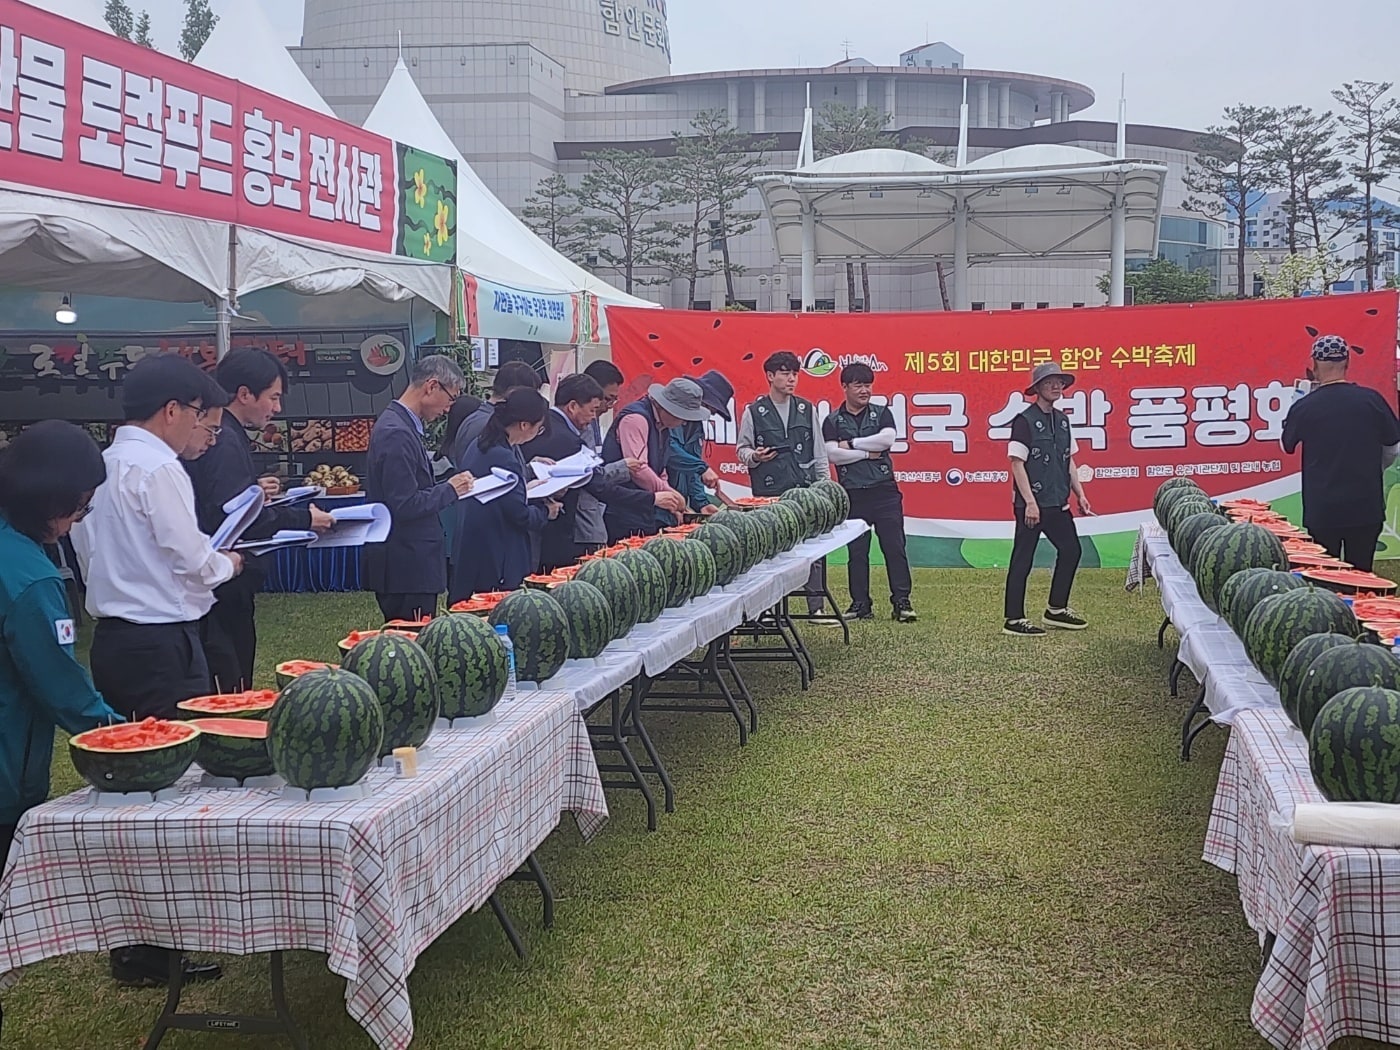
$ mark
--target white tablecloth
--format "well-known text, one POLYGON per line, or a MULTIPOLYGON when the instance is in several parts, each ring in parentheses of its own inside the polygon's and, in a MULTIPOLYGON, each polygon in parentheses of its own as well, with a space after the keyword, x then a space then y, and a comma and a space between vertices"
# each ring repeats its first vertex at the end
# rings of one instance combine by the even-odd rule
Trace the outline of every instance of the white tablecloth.
POLYGON ((567 693, 573 696, 579 711, 589 711, 613 692, 625 687, 643 671, 643 659, 640 653, 627 648, 622 644, 624 640, 611 642, 599 656, 590 661, 568 660, 554 677, 541 684, 540 688, 547 691, 567 693))

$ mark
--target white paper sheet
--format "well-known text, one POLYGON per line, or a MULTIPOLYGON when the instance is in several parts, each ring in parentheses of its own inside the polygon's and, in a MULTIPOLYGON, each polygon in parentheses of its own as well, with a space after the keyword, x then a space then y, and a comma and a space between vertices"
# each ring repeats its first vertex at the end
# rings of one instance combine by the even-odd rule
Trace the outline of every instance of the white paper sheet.
POLYGON ((320 486, 300 486, 289 489, 282 494, 268 501, 267 506, 285 506, 324 495, 325 489, 320 486))
POLYGON ((484 504, 490 503, 509 492, 519 480, 518 476, 503 468, 493 467, 491 476, 476 478, 472 491, 468 495, 484 504))
POLYGON ((295 530, 282 530, 267 539, 245 541, 235 544, 234 550, 252 556, 267 554, 276 550, 302 546, 310 546, 318 538, 316 532, 295 530))
POLYGON ((587 474, 582 479, 566 476, 554 476, 538 482, 529 488, 527 494, 527 500, 539 500, 548 498, 587 481, 587 474))
POLYGON ((391 511, 382 503, 368 503, 334 510, 330 512, 335 525, 328 531, 316 537, 310 547, 321 548, 345 547, 384 542, 388 537, 392 524, 391 511))
POLYGON ((265 497, 262 489, 254 484, 225 504, 223 509, 227 517, 210 539, 210 545, 213 550, 230 550, 260 515, 265 504, 265 497))

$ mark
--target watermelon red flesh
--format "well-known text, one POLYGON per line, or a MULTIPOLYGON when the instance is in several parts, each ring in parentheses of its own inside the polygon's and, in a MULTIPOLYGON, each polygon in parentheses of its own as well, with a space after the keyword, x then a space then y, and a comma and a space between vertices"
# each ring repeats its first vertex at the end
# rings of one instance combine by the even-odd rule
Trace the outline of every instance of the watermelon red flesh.
POLYGON ((274 672, 280 689, 285 687, 289 682, 302 675, 312 671, 332 668, 338 665, 318 661, 298 660, 292 660, 278 664, 274 672))
POLYGON ((265 718, 279 697, 276 690, 255 690, 232 694, 219 694, 194 698, 176 704, 179 710, 190 715, 203 716, 243 718, 265 718))
POLYGON ((626 568, 633 579, 638 591, 639 599, 638 623, 652 623, 665 611, 668 592, 667 580, 660 564, 652 555, 642 550, 628 550, 617 555, 612 560, 626 568))
POLYGON ((1286 555, 1278 538, 1257 526, 1244 524, 1212 529, 1199 539, 1194 549, 1192 569, 1202 601, 1213 611, 1219 611, 1218 599, 1225 582, 1234 574, 1255 567, 1281 569, 1287 566, 1286 555))
POLYGON ((1352 801, 1400 804, 1400 692, 1386 688, 1364 687, 1344 690, 1329 700, 1318 713, 1309 738, 1309 762, 1315 783, 1329 801, 1352 801))
POLYGON ((375 763, 380 753, 384 730, 382 707, 373 689, 361 677, 344 670, 324 670, 303 675, 287 686, 268 718, 268 749, 275 770, 289 785, 306 790, 347 786, 357 783, 375 763))
MULTIPOLYGON (((490 616, 491 626, 506 625, 514 648, 517 681, 539 683, 553 677, 569 657, 569 625, 564 611, 550 593, 528 589, 515 592, 499 604, 490 616)), ((671 543, 676 541, 660 540, 655 542, 671 543)))
POLYGON ((208 718, 191 720, 191 724, 199 728, 201 733, 196 760, 205 771, 213 776, 237 780, 272 775, 275 771, 267 747, 268 726, 266 722, 253 719, 208 718))
POLYGON ((575 581, 586 582, 601 592, 611 607, 611 624, 612 634, 608 641, 624 636, 636 626, 640 616, 641 597, 635 580, 626 567, 613 558, 591 561, 574 576, 575 581))
POLYGON ((1302 732, 1309 735, 1320 710, 1336 695, 1350 688, 1377 687, 1384 689, 1400 689, 1400 662, 1388 648, 1355 641, 1350 647, 1331 648, 1319 655, 1309 667, 1298 690, 1295 710, 1286 712, 1302 732))
POLYGON ((345 656, 342 668, 363 678, 374 691, 380 702, 384 720, 384 730, 380 756, 390 755, 396 747, 421 747, 431 735, 439 714, 439 695, 437 678, 433 663, 426 651, 415 641, 386 633, 360 643, 345 656))
POLYGON ((1283 664, 1295 645, 1311 634, 1332 632, 1355 638, 1360 632, 1360 627, 1350 610, 1336 595, 1317 588, 1303 588, 1267 598, 1258 605, 1248 619, 1242 640, 1246 650, 1254 664, 1271 684, 1277 685, 1283 664))
POLYGON ((506 648, 489 624, 477 615, 456 613, 436 618, 419 636, 418 641, 432 662, 437 678, 441 717, 452 719, 483 716, 493 709, 501 699, 508 683, 508 668, 506 648))
POLYGON ((550 594, 565 612, 569 630, 569 651, 573 658, 590 659, 599 655, 614 638, 612 607, 602 592, 585 580, 577 579, 555 587, 550 594))
POLYGON ((122 793, 159 791, 172 785, 184 774, 194 760, 200 744, 200 731, 189 723, 147 719, 142 722, 100 727, 72 737, 69 742, 69 753, 75 769, 89 784, 100 791, 122 793))
POLYGON ((1307 671, 1316 659, 1330 649, 1354 644, 1354 640, 1338 633, 1319 633, 1307 637, 1296 644, 1283 665, 1278 686, 1282 706, 1289 719, 1297 725, 1298 700, 1307 671))

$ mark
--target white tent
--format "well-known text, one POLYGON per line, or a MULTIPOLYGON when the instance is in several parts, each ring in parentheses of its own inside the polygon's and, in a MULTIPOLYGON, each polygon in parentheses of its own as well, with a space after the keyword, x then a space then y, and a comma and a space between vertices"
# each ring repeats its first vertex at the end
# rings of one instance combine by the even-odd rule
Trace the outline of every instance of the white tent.
POLYGON ((229 0, 222 8, 216 26, 194 60, 195 65, 275 95, 329 116, 334 116, 332 109, 322 98, 293 59, 263 13, 259 0, 229 0))

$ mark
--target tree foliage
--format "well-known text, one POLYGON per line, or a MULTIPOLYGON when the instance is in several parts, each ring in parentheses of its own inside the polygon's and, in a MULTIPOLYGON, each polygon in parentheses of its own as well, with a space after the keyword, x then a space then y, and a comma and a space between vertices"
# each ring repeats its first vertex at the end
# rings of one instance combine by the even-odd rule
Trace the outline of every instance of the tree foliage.
POLYGON ((179 45, 179 52, 186 61, 193 61, 212 33, 218 22, 218 17, 213 11, 208 0, 186 0, 186 10, 179 45))
POLYGON ((133 42, 152 50, 157 50, 152 35, 151 19, 148 11, 142 10, 137 19, 133 37, 133 42))
POLYGON ((521 215, 526 224, 560 254, 579 262, 581 252, 588 239, 579 218, 583 209, 563 175, 555 174, 543 179, 538 183, 534 194, 526 198, 521 215))
POLYGON ((1400 105, 1390 94, 1392 83, 1364 81, 1346 83, 1332 94, 1341 107, 1339 117, 1342 130, 1341 148, 1349 155, 1347 171, 1360 187, 1360 200, 1341 211, 1349 223, 1362 227, 1356 242, 1361 243, 1366 288, 1376 288, 1376 272, 1380 254, 1376 245, 1375 225, 1384 207, 1376 196, 1376 189, 1400 167, 1400 105))
POLYGON ((1265 127, 1263 151, 1274 166, 1285 195, 1283 206, 1286 223, 1286 242, 1291 255, 1310 249, 1323 251, 1336 230, 1331 228, 1335 205, 1353 195, 1354 187, 1343 183, 1343 163, 1336 153, 1339 127, 1335 116, 1330 111, 1319 114, 1307 107, 1292 105, 1276 111, 1272 122, 1265 127))
POLYGON ((632 151, 609 149, 584 154, 591 168, 581 181, 576 198, 584 213, 580 222, 600 260, 620 272, 626 293, 632 293, 638 284, 662 283, 666 278, 642 277, 637 271, 650 267, 664 265, 676 242, 674 227, 660 218, 665 206, 663 167, 651 150, 632 151))
POLYGON ((107 0, 104 11, 104 18, 108 26, 112 30, 113 34, 124 40, 132 41, 135 21, 131 8, 124 0, 107 0))
MULTIPOLYGON (((1157 258, 1139 270, 1125 274, 1125 284, 1133 289, 1133 301, 1135 305, 1201 302, 1215 298, 1212 288, 1213 280, 1211 273, 1207 269, 1187 270, 1166 258, 1157 258)), ((1098 281, 1099 291, 1108 298, 1111 280, 1109 274, 1103 274, 1098 281)))

